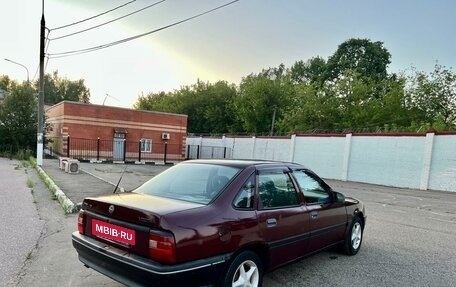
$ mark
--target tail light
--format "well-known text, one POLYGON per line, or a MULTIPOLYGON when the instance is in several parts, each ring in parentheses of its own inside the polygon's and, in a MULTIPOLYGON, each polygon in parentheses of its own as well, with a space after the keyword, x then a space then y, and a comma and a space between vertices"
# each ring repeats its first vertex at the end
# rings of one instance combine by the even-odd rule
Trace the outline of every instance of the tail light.
POLYGON ((84 234, 85 230, 86 220, 86 215, 84 211, 82 210, 80 210, 78 216, 78 230, 80 234, 84 234))
POLYGON ((149 236, 149 257, 153 260, 163 263, 172 264, 176 262, 175 249, 175 242, 173 234, 166 232, 151 232, 149 236))

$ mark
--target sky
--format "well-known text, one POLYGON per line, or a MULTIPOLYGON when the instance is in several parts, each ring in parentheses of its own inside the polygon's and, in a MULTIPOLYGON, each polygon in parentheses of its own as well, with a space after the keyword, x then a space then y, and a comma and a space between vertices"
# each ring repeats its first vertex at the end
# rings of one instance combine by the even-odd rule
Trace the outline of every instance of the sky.
MULTIPOLYGON (((456 38, 453 31, 456 26, 456 1, 450 0, 344 0, 242 0, 203 16, 132 41, 92 52, 61 58, 52 58, 52 54, 97 46, 158 29, 227 3, 232 0, 167 0, 136 14, 86 32, 60 39, 53 39, 115 19, 159 1, 155 0, 137 0, 119 9, 88 21, 62 29, 54 29, 107 11, 133 0, 45 0, 44 7, 46 26, 50 31, 48 35, 47 56, 46 72, 51 73, 57 70, 60 76, 73 80, 83 79, 91 94, 90 103, 124 107, 132 107, 140 95, 152 92, 171 91, 196 83, 198 79, 207 82, 223 80, 238 85, 245 76, 283 63, 287 68, 297 61, 319 56, 326 59, 336 51, 338 45, 351 38, 365 38, 375 41, 382 41, 392 56, 388 70, 392 73, 408 72, 413 67, 420 71, 431 72, 436 62, 449 68, 456 69, 456 38)), ((0 42, 0 75, 7 75, 16 81, 25 81, 27 77, 25 68, 2 59, 6 58, 23 64, 29 71, 31 81, 38 79, 39 51, 39 32, 42 7, 42 0, 0 0, 0 24, 2 36, 0 42)))

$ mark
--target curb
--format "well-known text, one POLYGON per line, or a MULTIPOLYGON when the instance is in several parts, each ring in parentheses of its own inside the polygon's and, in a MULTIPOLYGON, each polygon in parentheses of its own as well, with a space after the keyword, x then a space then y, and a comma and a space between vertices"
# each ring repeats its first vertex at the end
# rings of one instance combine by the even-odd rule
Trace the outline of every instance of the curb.
MULTIPOLYGON (((36 165, 35 167, 40 177, 45 184, 51 192, 57 199, 66 214, 77 213, 80 209, 80 204, 76 204, 72 202, 47 174, 40 166, 36 165)), ((102 178, 94 174, 82 169, 79 170, 90 175, 115 187, 117 184, 113 183, 102 178)), ((123 187, 119 186, 118 188, 121 193, 125 191, 123 187)))
POLYGON ((55 183, 46 173, 40 166, 36 165, 36 170, 37 170, 40 177, 52 193, 56 197, 60 204, 66 214, 79 212, 80 206, 73 203, 64 193, 55 183))

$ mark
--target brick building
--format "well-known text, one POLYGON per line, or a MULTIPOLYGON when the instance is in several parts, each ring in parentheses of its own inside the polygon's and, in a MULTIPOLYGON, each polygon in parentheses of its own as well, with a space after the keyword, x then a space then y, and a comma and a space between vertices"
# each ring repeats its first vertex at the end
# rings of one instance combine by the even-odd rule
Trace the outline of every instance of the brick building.
POLYGON ((52 152, 62 155, 84 160, 142 161, 146 162, 175 161, 182 160, 185 156, 185 146, 187 126, 187 115, 174 114, 149 111, 137 110, 67 101, 63 101, 46 109, 46 122, 52 125, 52 130, 46 136, 53 141, 47 145, 52 152))

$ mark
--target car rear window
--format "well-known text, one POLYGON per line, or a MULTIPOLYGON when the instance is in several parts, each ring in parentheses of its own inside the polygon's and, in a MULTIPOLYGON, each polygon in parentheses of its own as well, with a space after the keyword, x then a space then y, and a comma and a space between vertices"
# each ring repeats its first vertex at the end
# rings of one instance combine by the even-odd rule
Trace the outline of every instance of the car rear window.
POLYGON ((207 204, 213 200, 241 170, 234 167, 210 164, 190 163, 184 163, 172 167, 161 173, 145 183, 133 192, 186 201, 203 204, 207 204))

